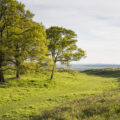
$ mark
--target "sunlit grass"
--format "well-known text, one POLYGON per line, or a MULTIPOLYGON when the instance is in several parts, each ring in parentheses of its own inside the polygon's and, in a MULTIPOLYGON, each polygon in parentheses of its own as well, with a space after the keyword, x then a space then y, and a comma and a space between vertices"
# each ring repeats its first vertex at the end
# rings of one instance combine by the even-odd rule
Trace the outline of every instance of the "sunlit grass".
POLYGON ((21 119, 19 120, 27 119, 30 117, 39 115, 43 111, 47 109, 48 110, 63 103, 65 103, 79 98, 83 98, 89 95, 101 93, 106 90, 110 90, 111 89, 116 88, 119 86, 118 77, 109 77, 91 74, 82 73, 78 73, 72 74, 69 72, 56 72, 53 82, 49 80, 49 73, 46 74, 48 75, 38 73, 36 74, 32 74, 22 75, 21 79, 18 80, 14 78, 14 73, 9 72, 11 73, 6 73, 6 79, 7 79, 5 84, 0 85, 0 117, 2 120, 6 119, 11 120, 11 119, 16 120, 21 119), (12 78, 14 79, 9 79, 12 78))

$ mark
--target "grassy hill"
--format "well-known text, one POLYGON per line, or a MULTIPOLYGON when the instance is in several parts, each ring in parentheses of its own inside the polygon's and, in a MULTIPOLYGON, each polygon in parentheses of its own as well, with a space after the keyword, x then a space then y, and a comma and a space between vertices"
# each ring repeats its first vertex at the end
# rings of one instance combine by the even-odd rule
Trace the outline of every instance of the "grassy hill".
MULTIPOLYGON (((7 72, 5 78, 6 76, 6 83, 0 85, 0 119, 3 120, 26 120, 31 119, 35 120, 39 119, 62 120, 69 120, 73 118, 76 120, 78 118, 78 120, 81 119, 87 119, 92 116, 91 115, 91 114, 95 114, 91 120, 95 120, 95 115, 96 116, 98 115, 99 119, 96 118, 98 120, 100 119, 100 114, 97 114, 94 111, 98 110, 100 105, 98 99, 104 99, 104 95, 102 95, 103 92, 118 88, 119 86, 120 77, 120 73, 119 69, 108 69, 104 70, 94 70, 86 71, 79 73, 70 70, 66 71, 62 71, 56 72, 54 80, 52 81, 49 80, 49 72, 33 74, 22 75, 21 79, 17 80, 14 77, 14 73, 10 72, 7 72), (77 113, 79 117, 83 112, 82 105, 84 106, 83 109, 86 106, 86 111, 82 118, 76 117, 77 113), (89 108, 93 107, 93 112, 89 114, 89 108), (72 115, 70 114, 74 111, 76 111, 72 115), (65 106, 65 110, 60 110, 63 108, 64 109, 65 106), (57 109, 54 107, 58 106, 58 108, 57 109), (82 99, 83 103, 78 101, 81 101, 82 99), (63 107, 59 107, 61 104, 63 107), (56 115, 52 114, 56 112, 56 115), (89 98, 90 100, 92 102, 89 102, 89 98), (97 107, 97 103, 98 101, 98 105, 97 107), (66 106, 68 106, 68 110, 67 108, 66 106), (88 116, 88 118, 86 117, 85 116, 88 116), (79 102, 74 102, 77 101, 79 102), (63 116, 62 118, 60 117, 63 116)), ((116 107, 120 103, 115 101, 116 100, 114 99, 119 100, 118 90, 111 92, 106 93, 107 97, 106 95, 105 100, 106 102, 106 99, 110 99, 111 104, 111 108, 115 103, 116 107), (113 99, 111 98, 111 94, 113 95, 113 99), (114 97, 114 93, 115 91, 115 95, 114 97)), ((109 104, 107 107, 110 109, 109 104)), ((119 113, 119 109, 117 107, 118 111, 119 113)), ((110 118, 113 120, 115 120, 115 119, 110 118)), ((116 115, 116 119, 117 120, 117 116, 116 115)))

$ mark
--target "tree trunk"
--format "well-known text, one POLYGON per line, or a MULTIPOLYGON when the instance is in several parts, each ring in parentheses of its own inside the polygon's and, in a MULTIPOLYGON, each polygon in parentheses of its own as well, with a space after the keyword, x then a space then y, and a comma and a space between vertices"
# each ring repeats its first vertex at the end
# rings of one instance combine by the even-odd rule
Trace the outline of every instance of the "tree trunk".
POLYGON ((20 77, 20 73, 18 68, 17 67, 16 74, 16 78, 19 79, 20 77))
POLYGON ((56 63, 55 61, 53 66, 51 75, 50 80, 52 80, 54 76, 55 66, 56 68, 56 63))
MULTIPOLYGON (((5 82, 3 72, 4 71, 0 70, 0 79, 0 83, 5 82)), ((2 62, 0 60, 0 69, 2 68, 2 62)))
POLYGON ((5 82, 4 78, 3 71, 0 71, 0 83, 5 82))
MULTIPOLYGON (((4 77, 3 71, 1 69, 2 69, 2 65, 4 58, 3 60, 4 56, 2 53, 2 50, 0 50, 0 79, 0 83, 5 82, 4 77)), ((5 26, 4 25, 3 30, 0 31, 0 42, 1 46, 0 47, 2 46, 3 42, 2 37, 3 39, 3 31, 5 26)))
POLYGON ((19 79, 20 77, 20 64, 18 60, 16 60, 16 78, 19 79))

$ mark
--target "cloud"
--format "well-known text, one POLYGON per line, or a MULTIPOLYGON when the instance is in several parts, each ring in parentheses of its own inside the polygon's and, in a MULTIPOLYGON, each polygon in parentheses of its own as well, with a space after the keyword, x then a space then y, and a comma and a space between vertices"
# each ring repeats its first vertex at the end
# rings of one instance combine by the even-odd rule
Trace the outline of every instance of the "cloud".
POLYGON ((87 55, 88 57, 84 60, 80 61, 83 63, 115 63, 120 64, 120 58, 118 54, 119 51, 120 53, 120 46, 119 48, 120 42, 120 12, 119 14, 120 8, 120 0, 33 0, 18 0, 20 1, 26 5, 26 8, 31 10, 35 15, 34 20, 38 22, 43 22, 47 27, 55 25, 60 26, 67 27, 65 28, 73 29, 78 35, 78 44, 79 46, 87 51, 87 55))

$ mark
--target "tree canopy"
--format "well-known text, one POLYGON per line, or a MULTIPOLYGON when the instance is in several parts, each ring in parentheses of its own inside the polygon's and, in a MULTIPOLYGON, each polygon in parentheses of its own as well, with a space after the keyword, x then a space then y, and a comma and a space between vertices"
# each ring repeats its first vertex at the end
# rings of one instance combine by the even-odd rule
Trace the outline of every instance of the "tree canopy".
POLYGON ((81 59, 83 57, 85 57, 85 51, 80 48, 78 48, 76 44, 77 42, 76 36, 77 38, 77 36, 74 31, 67 29, 66 29, 62 27, 55 26, 51 27, 46 30, 47 38, 49 40, 49 44, 48 47, 50 55, 52 58, 54 63, 52 72, 51 79, 53 78, 54 71, 56 64, 56 62, 59 62, 63 64, 68 64, 72 61, 77 61, 81 59))
POLYGON ((48 52, 47 47, 47 43, 45 30, 43 25, 35 22, 32 19, 34 15, 28 10, 25 10, 25 6, 15 0, 1 0, 0 3, 0 82, 4 82, 3 70, 4 72, 8 67, 9 64, 9 66, 14 64, 15 65, 16 73, 16 77, 19 78, 21 65, 27 60, 41 60, 41 56, 46 56, 47 52, 48 52))

